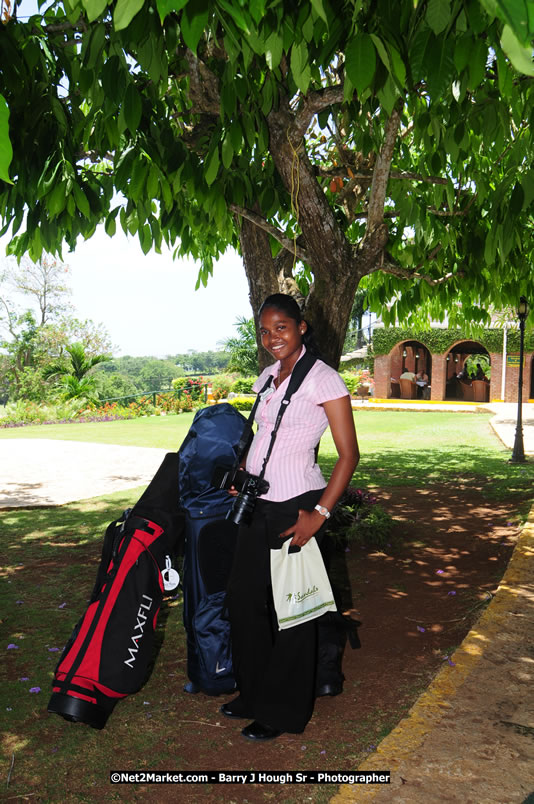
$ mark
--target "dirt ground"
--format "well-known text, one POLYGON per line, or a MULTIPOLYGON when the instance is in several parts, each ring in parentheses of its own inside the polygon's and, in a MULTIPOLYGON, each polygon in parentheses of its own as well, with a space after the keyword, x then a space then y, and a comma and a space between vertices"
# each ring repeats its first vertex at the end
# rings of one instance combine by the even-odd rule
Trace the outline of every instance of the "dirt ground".
MULTIPOLYGON (((172 704, 179 702, 181 715, 173 719, 164 746, 172 742, 173 762, 165 762, 165 768, 190 772, 205 770, 306 771, 353 771, 375 744, 395 726, 441 666, 453 653, 494 593, 506 567, 518 535, 517 504, 486 502, 480 489, 434 485, 420 491, 412 487, 383 490, 376 495, 396 521, 396 535, 403 539, 402 547, 382 552, 356 546, 338 551, 335 562, 335 579, 343 588, 343 602, 350 614, 362 623, 359 631, 362 647, 356 650, 346 647, 343 669, 346 678, 343 695, 317 700, 313 717, 303 735, 283 735, 274 741, 256 746, 239 735, 244 722, 230 720, 219 714, 218 708, 226 699, 181 693, 183 670, 161 652, 158 675, 173 683, 172 704)), ((112 791, 125 800, 162 801, 214 801, 222 797, 228 801, 261 802, 270 801, 326 801, 338 789, 334 786, 286 786, 283 795, 279 785, 180 786, 180 794, 173 786, 135 786, 135 790, 112 791)), ((113 766, 127 769, 140 767, 117 746, 113 766)), ((128 701, 117 708, 113 718, 127 717, 128 701)), ((162 767, 160 763, 148 762, 147 768, 162 767)))

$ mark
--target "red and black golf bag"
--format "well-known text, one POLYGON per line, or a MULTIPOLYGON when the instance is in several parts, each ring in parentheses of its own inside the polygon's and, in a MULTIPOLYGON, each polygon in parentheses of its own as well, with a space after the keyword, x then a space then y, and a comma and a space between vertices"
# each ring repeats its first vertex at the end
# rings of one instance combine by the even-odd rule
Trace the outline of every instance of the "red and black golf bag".
POLYGON ((135 506, 107 528, 96 583, 86 612, 76 626, 56 668, 48 711, 71 721, 81 721, 99 729, 103 728, 117 701, 139 690, 145 682, 153 656, 155 628, 164 593, 178 586, 179 578, 173 564, 184 527, 184 519, 178 505, 178 453, 169 453, 151 482, 135 506))

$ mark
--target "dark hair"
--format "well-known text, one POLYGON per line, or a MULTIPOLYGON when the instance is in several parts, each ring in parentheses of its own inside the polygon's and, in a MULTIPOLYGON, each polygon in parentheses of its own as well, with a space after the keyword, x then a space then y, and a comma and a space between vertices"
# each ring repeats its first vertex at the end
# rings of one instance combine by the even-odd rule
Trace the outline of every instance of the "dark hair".
POLYGON ((259 311, 260 318, 265 309, 274 308, 284 313, 296 321, 297 325, 303 321, 307 324, 307 329, 302 338, 303 343, 308 351, 317 357, 322 359, 321 353, 314 336, 313 329, 309 323, 303 318, 300 307, 296 300, 291 295, 280 293, 275 293, 267 297, 262 304, 259 311))

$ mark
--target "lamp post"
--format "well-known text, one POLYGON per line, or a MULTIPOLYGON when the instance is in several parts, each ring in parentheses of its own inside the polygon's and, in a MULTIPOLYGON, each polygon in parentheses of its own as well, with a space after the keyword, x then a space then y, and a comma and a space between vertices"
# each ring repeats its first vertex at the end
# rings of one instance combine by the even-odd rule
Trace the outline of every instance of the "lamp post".
POLYGON ((528 305, 525 297, 521 295, 517 313, 519 319, 520 335, 520 359, 518 383, 518 404, 516 430, 512 456, 509 462, 524 462, 525 458, 523 438, 522 417, 522 397, 523 375, 524 349, 524 340, 525 322, 528 315, 528 305))

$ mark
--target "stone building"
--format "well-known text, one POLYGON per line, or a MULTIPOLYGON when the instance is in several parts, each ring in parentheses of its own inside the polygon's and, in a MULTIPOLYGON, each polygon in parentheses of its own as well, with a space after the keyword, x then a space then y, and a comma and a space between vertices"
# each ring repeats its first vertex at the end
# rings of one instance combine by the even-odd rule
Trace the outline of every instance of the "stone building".
MULTIPOLYGON (((373 333, 372 348, 374 359, 375 397, 387 399, 393 397, 414 398, 423 395, 433 401, 453 400, 517 402, 519 365, 519 333, 517 329, 484 329, 476 338, 457 329, 432 329, 423 332, 394 328, 376 328, 373 333), (402 393, 399 381, 400 375, 405 371, 416 373, 423 370, 429 377, 428 388, 413 388, 412 394, 404 382, 402 393), (478 378, 466 376, 468 367, 472 371, 478 367, 478 378)), ((523 374, 523 402, 534 401, 534 331, 525 334, 523 374)))

